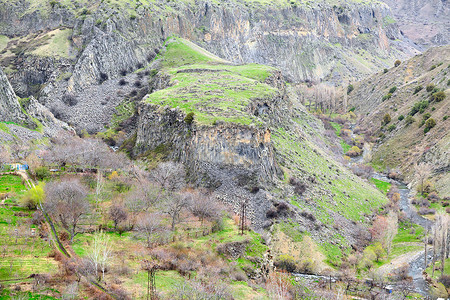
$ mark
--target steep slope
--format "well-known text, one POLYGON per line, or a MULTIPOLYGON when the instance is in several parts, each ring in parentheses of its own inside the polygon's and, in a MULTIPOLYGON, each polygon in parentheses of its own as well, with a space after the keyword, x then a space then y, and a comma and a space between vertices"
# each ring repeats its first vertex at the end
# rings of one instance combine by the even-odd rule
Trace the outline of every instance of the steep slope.
POLYGON ((102 130, 123 96, 132 90, 118 86, 119 79, 147 65, 155 56, 165 39, 174 34, 196 42, 211 52, 235 63, 260 63, 278 67, 294 81, 327 79, 336 83, 359 78, 392 64, 395 59, 404 58, 414 53, 414 49, 404 42, 396 24, 392 22, 388 6, 378 1, 370 0, 333 1, 329 0, 313 1, 267 1, 257 2, 249 0, 217 1, 89 1, 51 1, 9 0, 0 5, 0 38, 1 64, 5 69, 16 92, 21 98, 33 95, 65 121, 92 132, 102 130), (79 101, 66 101, 75 97, 79 101))
MULTIPOLYGON (((330 262, 337 263, 344 253, 349 253, 351 244, 357 248, 359 235, 373 214, 386 200, 381 193, 334 161, 326 151, 328 142, 324 135, 325 131, 321 123, 307 112, 276 69, 260 65, 234 65, 215 57, 187 41, 179 38, 173 38, 168 40, 154 64, 160 66, 151 80, 153 91, 139 104, 137 132, 132 141, 134 145, 134 155, 151 158, 159 155, 184 162, 188 168, 191 181, 214 190, 216 197, 229 204, 237 211, 244 200, 248 201, 248 214, 253 226, 259 230, 270 227, 274 230, 283 232, 291 239, 299 243, 312 239, 325 254, 330 262)), ((293 248, 281 247, 281 251, 289 252, 293 248)), ((274 239, 275 249, 277 244, 282 240, 274 239)))
POLYGON ((8 80, 1 67, 0 68, 0 120, 3 122, 11 122, 24 123, 26 124, 31 122, 30 118, 23 112, 17 97, 14 92, 8 80))
POLYGON ((413 180, 414 164, 421 162, 430 162, 433 166, 436 185, 442 196, 450 196, 450 155, 450 139, 449 130, 450 126, 448 118, 450 114, 449 96, 450 72, 450 45, 441 47, 432 48, 424 53, 404 62, 399 66, 390 70, 386 73, 380 73, 372 76, 354 85, 355 89, 350 95, 350 101, 356 108, 355 112, 362 116, 361 125, 366 128, 371 129, 376 135, 381 134, 382 137, 373 150, 373 156, 372 160, 375 164, 400 169, 406 176, 408 183, 413 180), (436 123, 435 127, 424 133, 427 119, 434 119, 436 123), (438 91, 447 96, 442 101, 433 100, 433 93, 436 97, 438 91), (382 127, 382 121, 386 113, 390 115, 391 121, 382 127))
POLYGON ((450 44, 450 3, 445 0, 381 0, 390 6, 400 29, 407 38, 424 47, 450 44))

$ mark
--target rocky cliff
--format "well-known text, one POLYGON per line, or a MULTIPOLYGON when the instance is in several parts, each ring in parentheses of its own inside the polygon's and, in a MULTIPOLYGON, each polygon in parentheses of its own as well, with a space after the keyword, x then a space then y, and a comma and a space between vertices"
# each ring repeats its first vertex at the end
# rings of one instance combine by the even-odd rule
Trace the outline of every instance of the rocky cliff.
POLYGON ((64 120, 77 126, 93 132, 103 128, 114 112, 114 108, 130 90, 118 85, 119 79, 149 64, 153 59, 167 37, 174 34, 196 42, 211 52, 235 63, 260 63, 279 67, 292 81, 317 80, 325 79, 336 83, 361 77, 381 68, 391 65, 394 59, 406 57, 415 51, 403 40, 396 24, 392 22, 388 6, 376 1, 315 1, 311 3, 304 1, 276 1, 270 4, 258 4, 245 0, 213 2, 156 1, 152 3, 122 1, 118 2, 93 1, 88 5, 81 1, 58 3, 43 1, 38 5, 32 0, 15 0, 2 4, 0 8, 1 61, 14 88, 20 97, 34 96, 64 120), (73 96, 77 97, 79 101, 66 101, 73 96))
POLYGON ((449 173, 450 151, 450 138, 449 131, 450 125, 448 117, 450 113, 449 68, 450 46, 431 48, 423 54, 401 63, 399 66, 375 75, 354 85, 356 89, 349 95, 350 105, 357 107, 355 111, 362 116, 360 123, 363 127, 372 131, 375 136, 381 136, 374 148, 372 162, 383 167, 397 168, 405 175, 408 182, 416 183, 413 176, 415 164, 422 162, 429 162, 433 167, 433 176, 436 180, 436 187, 442 196, 450 196, 450 177, 449 173), (427 119, 433 119, 436 124, 429 130, 425 130, 427 119), (387 113, 391 117, 388 123, 382 121, 387 113), (442 98, 437 98, 439 91, 442 98))
POLYGON ((171 38, 162 49, 154 66, 158 66, 151 79, 150 93, 138 104, 136 134, 126 144, 133 143, 133 155, 145 158, 165 157, 184 162, 191 182, 212 189, 216 197, 229 204, 238 211, 242 201, 247 200, 249 218, 254 228, 279 228, 279 217, 300 235, 311 235, 329 259, 335 263, 347 252, 352 244, 356 247, 357 236, 371 218, 374 208, 379 207, 386 201, 380 193, 335 161, 327 151, 328 142, 321 122, 309 114, 286 83, 278 70, 262 65, 236 65, 219 58, 186 40, 171 38))
POLYGON ((383 0, 391 9, 400 29, 405 36, 421 46, 427 48, 431 46, 435 46, 446 45, 450 43, 450 3, 445 0, 383 0))
POLYGON ((14 122, 22 124, 28 124, 32 123, 30 118, 23 112, 17 97, 14 92, 6 76, 0 67, 0 121, 5 122, 14 122))

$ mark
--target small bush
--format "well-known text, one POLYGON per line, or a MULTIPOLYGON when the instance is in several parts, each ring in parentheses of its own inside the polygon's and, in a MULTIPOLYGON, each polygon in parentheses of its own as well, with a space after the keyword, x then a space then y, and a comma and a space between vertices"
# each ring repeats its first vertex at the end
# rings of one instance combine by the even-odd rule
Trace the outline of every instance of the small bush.
POLYGON ((189 124, 193 123, 194 119, 194 112, 189 112, 184 119, 184 121, 188 124, 189 124))
POLYGON ((292 256, 288 255, 281 255, 277 257, 274 263, 275 266, 280 269, 284 270, 288 272, 294 272, 297 268, 297 264, 296 266, 295 260, 292 256))
POLYGON ((393 94, 389 93, 388 94, 383 96, 382 98, 382 102, 383 102, 391 98, 393 96, 391 95, 393 94))
POLYGON ((347 94, 349 94, 354 90, 354 86, 351 84, 349 84, 347 88, 347 94))
POLYGON ((401 63, 401 61, 400 60, 396 60, 394 64, 395 67, 398 67, 401 63))
POLYGON ((386 113, 383 118, 382 124, 385 125, 391 122, 391 116, 387 113, 386 113))
POLYGON ((393 87, 389 90, 389 93, 392 94, 397 90, 397 87, 395 86, 393 87))
POLYGON ((435 87, 435 85, 431 83, 426 86, 426 91, 429 92, 433 91, 435 87))
POLYGON ((429 132, 432 128, 436 126, 436 122, 433 118, 429 118, 425 123, 424 133, 425 133, 429 132))
POLYGON ((448 290, 450 287, 450 275, 444 275, 439 278, 439 282, 442 283, 448 290))
POLYGON ((415 95, 416 94, 422 90, 424 88, 421 86, 417 86, 415 89, 413 94, 415 95))
POLYGON ((418 112, 422 113, 429 105, 429 102, 426 100, 422 100, 424 101, 416 102, 409 113, 409 115, 413 116, 418 112))
POLYGON ((443 101, 446 97, 446 95, 444 91, 438 91, 440 92, 433 93, 431 97, 433 101, 439 102, 443 101))
POLYGON ((62 102, 67 105, 70 106, 76 106, 74 105, 78 104, 78 100, 76 96, 72 94, 64 94, 62 97, 62 102))
POLYGON ((128 72, 126 69, 124 69, 120 71, 120 75, 122 76, 126 76, 128 72))
POLYGON ((395 124, 391 124, 388 128, 389 133, 390 132, 396 129, 396 125, 395 124))
POLYGON ((291 177, 289 183, 294 187, 294 191, 297 195, 301 196, 305 192, 307 187, 306 184, 305 184, 301 182, 296 178, 295 177, 291 177))
POLYGON ((100 76, 99 82, 100 84, 106 81, 107 79, 108 81, 108 75, 102 72, 101 71, 100 76))
POLYGON ((119 81, 119 85, 122 86, 126 85, 127 84, 129 83, 124 79, 120 79, 119 81))
POLYGON ((404 115, 400 115, 398 118, 399 121, 401 121, 405 118, 404 115))
POLYGON ((415 122, 415 121, 414 117, 413 117, 409 115, 406 117, 406 122, 405 120, 406 125, 409 125, 415 122))
POLYGON ((437 66, 436 65, 432 65, 429 70, 429 71, 434 70, 437 66))
POLYGON ((383 71, 383 73, 387 73, 388 71, 388 69, 386 67, 383 71))
POLYGON ((135 87, 139 88, 143 85, 142 84, 140 80, 136 80, 134 83, 134 85, 135 87))

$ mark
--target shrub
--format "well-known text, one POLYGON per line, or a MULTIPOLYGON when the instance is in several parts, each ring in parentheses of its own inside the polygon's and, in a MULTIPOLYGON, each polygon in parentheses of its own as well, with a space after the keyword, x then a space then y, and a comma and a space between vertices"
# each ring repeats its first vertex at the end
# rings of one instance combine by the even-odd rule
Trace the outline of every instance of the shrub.
POLYGON ((389 114, 387 113, 386 113, 383 118, 382 125, 385 125, 391 122, 391 118, 389 114))
POLYGON ((433 118, 429 118, 425 123, 424 133, 426 133, 434 127, 436 126, 436 122, 433 118))
POLYGON ((120 79, 119 81, 119 85, 122 86, 126 85, 127 84, 129 83, 124 79, 120 79))
POLYGON ((42 180, 43 180, 50 177, 51 176, 51 172, 45 167, 39 167, 35 169, 35 175, 37 179, 42 180))
POLYGON ((62 97, 62 102, 67 105, 70 106, 75 106, 78 102, 78 100, 76 96, 72 94, 64 94, 62 97))
POLYGON ((448 290, 450 287, 450 275, 444 275, 439 278, 439 282, 442 283, 448 290))
POLYGON ((444 91, 438 91, 440 92, 433 93, 431 97, 433 101, 439 102, 443 101, 446 97, 446 95, 444 91))
POLYGON ((383 96, 382 98, 382 102, 384 102, 384 101, 389 99, 393 96, 391 95, 393 94, 389 93, 388 94, 383 96))
POLYGON ((142 84, 140 80, 136 80, 134 83, 134 85, 135 87, 139 88, 143 85, 142 84))
POLYGON ((424 101, 416 102, 409 113, 409 115, 414 116, 417 112, 421 112, 421 113, 429 106, 429 102, 426 100, 422 100, 424 101))
POLYGON ((431 114, 429 113, 425 113, 423 116, 423 120, 425 120, 425 121, 431 117, 431 114))
POLYGON ((398 118, 399 121, 401 121, 405 118, 404 115, 400 115, 398 118))
POLYGON ((122 76, 126 76, 128 72, 126 69, 124 69, 120 71, 120 75, 122 76))
POLYGON ((108 81, 108 75, 102 72, 101 71, 100 76, 99 82, 100 84, 106 81, 107 79, 108 81))
POLYGON ((435 87, 436 86, 432 83, 428 84, 426 87, 426 91, 429 92, 433 91, 435 87))
POLYGON ((415 89, 413 94, 415 95, 416 94, 422 90, 424 88, 421 86, 417 86, 415 89))
POLYGON ((184 121, 188 124, 189 124, 193 123, 194 119, 194 112, 190 112, 185 116, 184 121))
POLYGON ((401 63, 401 61, 400 60, 396 60, 394 64, 395 67, 398 67, 401 63))
POLYGON ((25 192, 25 194, 21 197, 20 202, 21 206, 25 207, 31 210, 32 209, 36 209, 37 205, 44 199, 45 195, 43 187, 45 185, 41 184, 36 186, 25 192))
POLYGON ((395 86, 393 87, 389 90, 389 93, 392 94, 397 90, 397 87, 395 86))
POLYGON ((347 94, 349 94, 354 90, 354 86, 351 84, 349 84, 347 88, 347 94))
POLYGON ((382 71, 385 73, 389 72, 388 71, 388 69, 386 68, 382 71))
POLYGON ((415 122, 415 121, 414 117, 413 117, 409 115, 407 116, 405 121, 406 125, 409 125, 415 122))
POLYGON ((295 177, 291 177, 289 183, 294 187, 294 191, 296 194, 301 196, 306 190, 306 188, 307 188, 305 184, 301 182, 296 178, 295 177))
POLYGON ((396 129, 396 125, 395 124, 391 124, 388 128, 389 133, 390 132, 396 129))
POLYGON ((437 66, 436 65, 432 65, 429 70, 429 71, 434 70, 437 66))
POLYGON ((275 266, 280 269, 284 270, 288 272, 294 272, 297 268, 297 264, 296 266, 295 260, 292 256, 288 255, 281 255, 277 257, 274 263, 275 266))

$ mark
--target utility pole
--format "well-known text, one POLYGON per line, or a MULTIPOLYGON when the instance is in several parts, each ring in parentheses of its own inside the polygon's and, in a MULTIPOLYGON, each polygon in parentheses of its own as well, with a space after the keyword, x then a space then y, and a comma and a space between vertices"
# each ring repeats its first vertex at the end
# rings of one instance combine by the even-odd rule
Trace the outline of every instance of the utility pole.
POLYGON ((147 300, 154 300, 158 299, 156 291, 156 285, 155 276, 156 272, 159 267, 158 265, 153 262, 147 261, 149 260, 144 260, 142 263, 142 268, 146 271, 147 271, 148 276, 147 281, 147 300))
POLYGON ((247 199, 245 198, 241 198, 243 199, 241 203, 240 212, 240 223, 241 235, 245 234, 244 233, 246 220, 247 208, 247 199))

